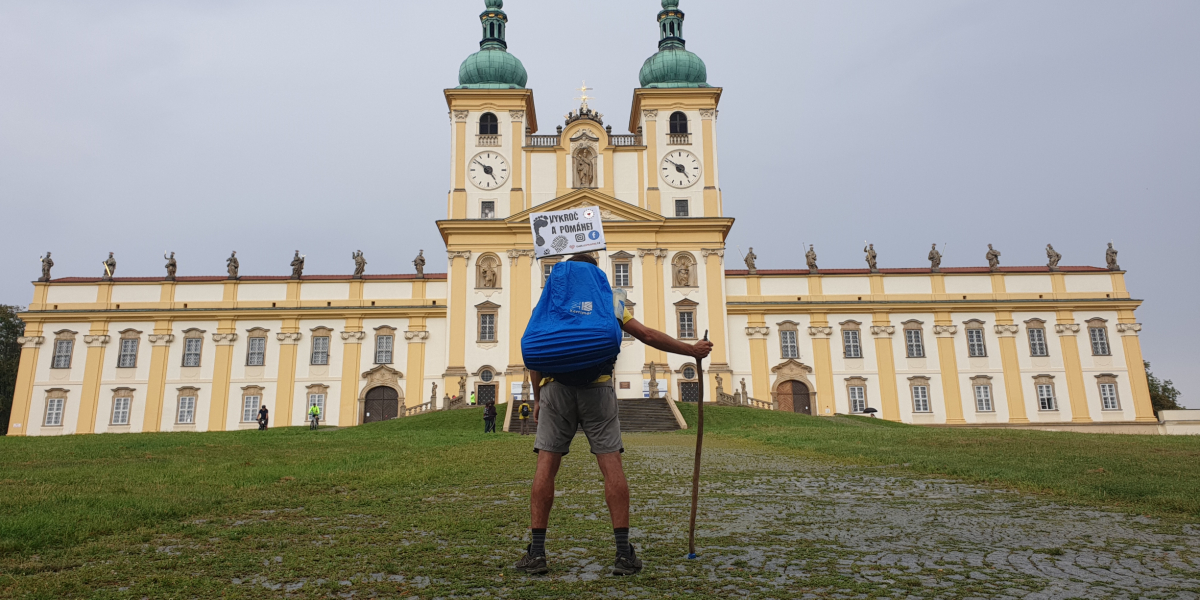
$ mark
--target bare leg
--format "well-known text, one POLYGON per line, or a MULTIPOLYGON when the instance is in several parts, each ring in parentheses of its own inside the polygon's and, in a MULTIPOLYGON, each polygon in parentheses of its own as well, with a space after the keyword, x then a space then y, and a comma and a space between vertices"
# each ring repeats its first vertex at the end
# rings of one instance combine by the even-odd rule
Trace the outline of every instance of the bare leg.
POLYGON ((531 529, 544 529, 548 527, 548 517, 553 505, 555 488, 555 480, 563 455, 539 450, 534 481, 531 493, 531 529))
POLYGON ((629 507, 630 501, 628 484, 623 469, 621 454, 616 452, 596 456, 598 465, 604 477, 605 496, 614 528, 629 528, 629 507))

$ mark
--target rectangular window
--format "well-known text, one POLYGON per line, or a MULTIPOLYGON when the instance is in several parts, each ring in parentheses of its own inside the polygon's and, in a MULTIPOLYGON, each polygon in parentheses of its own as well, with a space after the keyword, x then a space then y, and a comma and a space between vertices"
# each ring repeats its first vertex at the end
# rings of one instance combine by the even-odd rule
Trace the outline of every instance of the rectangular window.
POLYGON ((376 349, 375 364, 388 364, 392 363, 393 345, 393 335, 380 335, 376 337, 376 349))
POLYGON ((481 314, 479 325, 480 329, 479 334, 479 341, 492 342, 496 340, 496 314, 481 314))
POLYGON ((193 396, 183 396, 179 400, 177 419, 177 423, 182 424, 190 424, 195 423, 195 408, 196 398, 193 396))
POLYGON ((695 339, 694 314, 692 311, 681 311, 679 314, 679 337, 683 339, 695 339))
POLYGON ((914 412, 930 412, 928 392, 928 387, 923 385, 912 387, 913 403, 913 408, 914 412))
POLYGON ((123 398, 115 398, 112 411, 112 425, 129 425, 131 398, 125 397, 123 398))
POLYGON ((71 357, 73 345, 73 340, 56 340, 52 368, 59 369, 69 369, 71 365, 71 357))
POLYGON ((323 418, 323 414, 325 402, 325 394, 320 393, 309 394, 309 400, 308 407, 317 406, 320 412, 319 418, 323 418))
POLYGON ((614 264, 614 286, 619 287, 630 287, 630 263, 620 262, 614 264))
POLYGON ((1110 354, 1109 346, 1106 333, 1106 328, 1102 327, 1093 327, 1089 329, 1091 342, 1092 346, 1093 354, 1099 356, 1106 356, 1110 354))
POLYGON ((481 206, 480 219, 495 219, 495 201, 481 201, 481 206))
POLYGON ((265 361, 265 354, 266 338, 262 337, 253 337, 248 339, 248 343, 247 366, 263 366, 265 361))
POLYGON ((850 405, 852 413, 861 413, 866 409, 865 388, 861 386, 852 386, 848 388, 849 392, 850 405))
POLYGON ((65 402, 65 398, 52 398, 47 400, 46 410, 44 424, 46 426, 61 426, 65 402))
POLYGON ((246 396, 244 399, 243 414, 242 422, 253 422, 257 420, 257 415, 260 404, 260 396, 246 396))
POLYGON ((860 332, 857 330, 844 330, 843 334, 845 358, 862 358, 860 339, 860 332))
POLYGON ((1120 408, 1117 396, 1116 384, 1111 383, 1102 383, 1100 386, 1102 405, 1103 410, 1119 410, 1120 408))
POLYGON ((184 340, 184 346, 183 367, 199 367, 203 340, 200 338, 188 338, 184 340))
POLYGON ((1056 401, 1054 397, 1053 388, 1051 385, 1045 384, 1039 384, 1037 387, 1037 392, 1039 403, 1039 409, 1045 411, 1050 411, 1057 410, 1056 401))
POLYGON ((329 365, 329 359, 330 337, 326 336, 318 336, 313 338, 311 361, 311 365, 329 365))
POLYGON ((136 367, 138 345, 139 339, 122 339, 121 342, 118 363, 118 368, 132 368, 136 367))
POLYGON ((689 201, 685 199, 675 199, 675 217, 689 217, 689 201))
POLYGON ((991 387, 986 385, 978 385, 974 387, 976 403, 978 412, 993 412, 991 393, 991 387))
MULTIPOLYGON (((623 341, 631 341, 634 337, 628 332, 623 330, 623 341)), ((627 306, 626 309, 632 317, 634 313, 634 309, 627 306)))
POLYGON ((783 359, 799 359, 798 346, 798 340, 797 331, 787 330, 780 330, 781 355, 783 359))
POLYGON ((1031 356, 1036 357, 1044 357, 1048 356, 1048 349, 1045 336, 1045 330, 1041 328, 1029 328, 1028 332, 1031 356))
POLYGON ((982 329, 966 329, 967 336, 969 357, 986 357, 986 347, 984 341, 984 333, 982 329))
POLYGON ((921 330, 915 329, 905 330, 907 358, 925 358, 921 330))
POLYGON ((542 261, 542 284, 544 288, 546 282, 549 277, 556 262, 550 261, 542 261))

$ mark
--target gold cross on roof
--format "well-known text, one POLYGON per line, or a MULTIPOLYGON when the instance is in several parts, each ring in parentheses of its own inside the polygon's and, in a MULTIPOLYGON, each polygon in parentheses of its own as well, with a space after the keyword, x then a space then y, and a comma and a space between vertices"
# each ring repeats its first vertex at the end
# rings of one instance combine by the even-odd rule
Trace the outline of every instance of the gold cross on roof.
POLYGON ((581 96, 574 99, 581 101, 581 108, 588 108, 587 101, 590 99, 597 99, 594 97, 588 96, 586 92, 594 89, 586 86, 586 81, 583 81, 581 87, 576 90, 581 92, 581 96))

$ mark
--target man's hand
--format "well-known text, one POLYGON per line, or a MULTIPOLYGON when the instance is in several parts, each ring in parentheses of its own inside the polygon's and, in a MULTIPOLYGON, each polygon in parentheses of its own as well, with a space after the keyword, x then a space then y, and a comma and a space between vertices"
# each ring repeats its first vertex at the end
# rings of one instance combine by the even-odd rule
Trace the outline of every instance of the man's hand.
POLYGON ((706 358, 710 353, 712 351, 713 345, 709 340, 702 340, 692 345, 691 356, 700 359, 706 358))
POLYGON ((540 407, 540 402, 535 400, 532 415, 532 419, 535 424, 537 424, 540 407))

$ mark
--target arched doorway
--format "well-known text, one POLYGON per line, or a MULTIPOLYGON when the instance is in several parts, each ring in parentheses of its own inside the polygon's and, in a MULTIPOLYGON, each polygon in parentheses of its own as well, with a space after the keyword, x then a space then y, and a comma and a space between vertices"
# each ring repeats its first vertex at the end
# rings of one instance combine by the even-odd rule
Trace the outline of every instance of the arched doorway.
POLYGON ((393 419, 398 416, 399 396, 395 389, 385 386, 379 386, 366 391, 363 423, 378 422, 393 419))
POLYGON ((813 414, 812 408, 810 391, 807 385, 799 381, 792 380, 780 383, 777 388, 776 398, 779 403, 779 409, 785 411, 790 410, 797 413, 811 415, 813 414))

